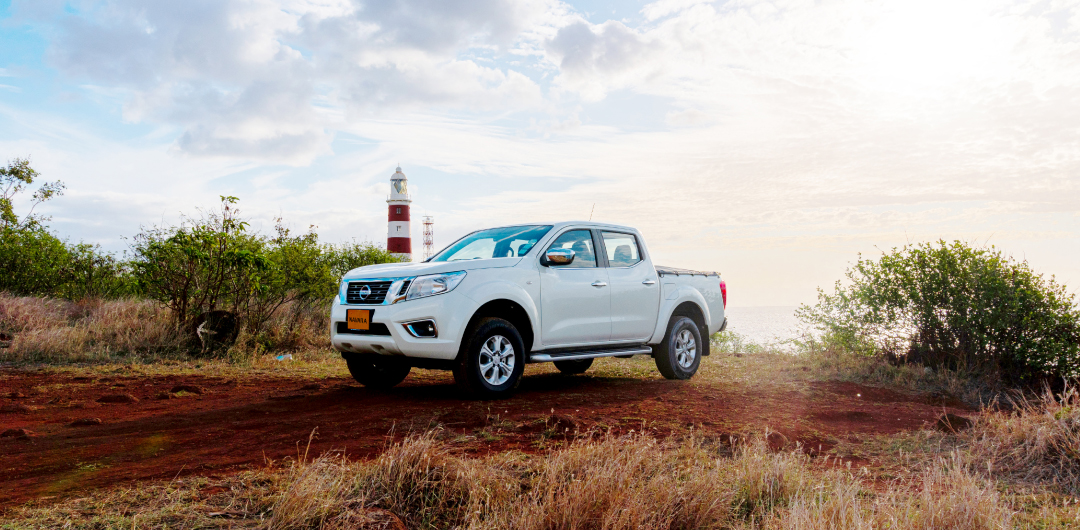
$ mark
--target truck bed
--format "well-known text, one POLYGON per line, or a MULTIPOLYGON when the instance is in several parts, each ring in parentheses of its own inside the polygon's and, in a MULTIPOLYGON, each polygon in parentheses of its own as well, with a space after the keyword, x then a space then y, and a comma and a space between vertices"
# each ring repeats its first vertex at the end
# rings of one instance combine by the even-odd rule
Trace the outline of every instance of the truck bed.
POLYGON ((667 275, 678 276, 715 276, 719 277, 719 273, 711 271, 698 271, 668 266, 656 265, 655 268, 658 274, 662 277, 667 275))

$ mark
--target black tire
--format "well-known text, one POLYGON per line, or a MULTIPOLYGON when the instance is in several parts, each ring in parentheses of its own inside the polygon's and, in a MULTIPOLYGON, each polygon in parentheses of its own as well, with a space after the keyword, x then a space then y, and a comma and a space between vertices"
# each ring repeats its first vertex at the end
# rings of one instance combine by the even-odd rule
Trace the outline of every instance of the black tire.
POLYGON ((351 355, 345 358, 349 371, 355 380, 366 387, 377 389, 389 389, 400 383, 407 377, 411 370, 411 365, 404 359, 368 354, 370 355, 351 355))
POLYGON ((593 363, 594 359, 590 358, 588 359, 572 360, 554 361, 555 366, 561 373, 573 375, 581 374, 588 370, 593 363))
POLYGON ((703 347, 700 331, 696 323, 688 317, 682 316, 673 316, 663 341, 656 349, 654 356, 655 364, 662 375, 667 379, 684 380, 691 378, 698 371, 703 351, 703 347))
POLYGON ((510 322, 499 318, 483 318, 463 342, 463 347, 453 371, 455 380, 459 387, 473 396, 484 399, 503 398, 510 396, 519 384, 524 370, 525 356, 523 341, 519 332, 510 322), (495 358, 492 354, 502 357, 495 358))

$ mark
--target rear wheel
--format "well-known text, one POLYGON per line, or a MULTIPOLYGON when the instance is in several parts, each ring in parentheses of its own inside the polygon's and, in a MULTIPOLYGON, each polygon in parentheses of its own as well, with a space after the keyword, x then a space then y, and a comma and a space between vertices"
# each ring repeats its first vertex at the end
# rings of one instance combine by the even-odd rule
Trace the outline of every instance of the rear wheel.
POLYGON ((588 359, 572 360, 554 361, 555 367, 561 372, 565 374, 579 374, 583 373, 589 369, 593 363, 593 359, 588 359))
POLYGON ((497 398, 508 397, 518 385, 524 370, 525 361, 523 341, 517 329, 508 321, 498 318, 486 318, 481 320, 466 342, 453 371, 456 383, 467 392, 480 398, 497 398))
POLYGON ((655 362, 658 369, 665 378, 683 380, 691 378, 696 372, 700 364, 702 351, 700 330, 695 322, 687 316, 673 316, 663 342, 659 345, 655 354, 655 362))
POLYGON ((402 382, 407 376, 411 370, 410 364, 404 359, 374 355, 354 355, 346 358, 347 365, 352 376, 359 383, 369 388, 382 389, 388 389, 402 382))

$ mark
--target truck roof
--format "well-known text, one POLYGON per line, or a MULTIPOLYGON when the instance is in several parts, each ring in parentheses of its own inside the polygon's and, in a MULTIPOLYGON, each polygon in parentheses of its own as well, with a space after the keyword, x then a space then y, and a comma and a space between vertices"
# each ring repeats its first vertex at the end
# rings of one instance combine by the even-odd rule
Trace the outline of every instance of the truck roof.
POLYGON ((620 230, 626 230, 638 232, 636 228, 628 226, 592 221, 568 221, 552 222, 534 222, 518 223, 489 227, 481 229, 499 228, 519 226, 532 226, 551 225, 556 230, 560 229, 567 226, 585 226, 601 228, 610 228, 620 230))

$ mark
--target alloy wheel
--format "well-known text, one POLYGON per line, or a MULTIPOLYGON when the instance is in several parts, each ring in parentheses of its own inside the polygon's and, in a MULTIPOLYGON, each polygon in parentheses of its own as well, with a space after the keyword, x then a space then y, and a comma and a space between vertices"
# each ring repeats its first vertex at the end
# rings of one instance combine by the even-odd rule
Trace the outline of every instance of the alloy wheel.
POLYGON ((695 338, 689 329, 683 329, 676 335, 675 347, 676 361, 682 368, 687 369, 691 367, 695 360, 697 351, 695 338))
POLYGON ((479 360, 480 373, 487 382, 494 386, 500 386, 509 380, 514 370, 516 362, 515 352, 510 340, 501 335, 493 335, 486 340, 480 351, 479 360))

